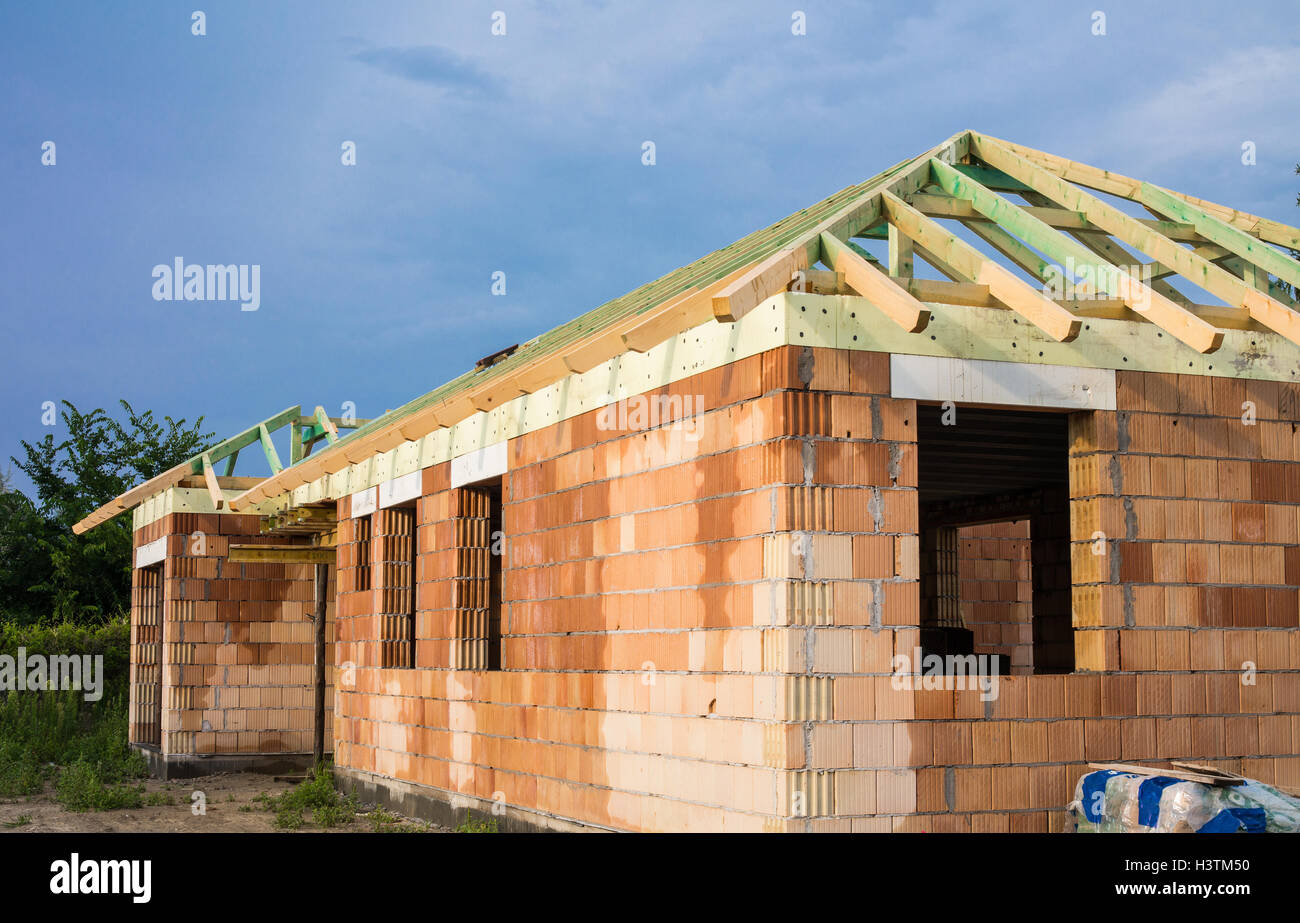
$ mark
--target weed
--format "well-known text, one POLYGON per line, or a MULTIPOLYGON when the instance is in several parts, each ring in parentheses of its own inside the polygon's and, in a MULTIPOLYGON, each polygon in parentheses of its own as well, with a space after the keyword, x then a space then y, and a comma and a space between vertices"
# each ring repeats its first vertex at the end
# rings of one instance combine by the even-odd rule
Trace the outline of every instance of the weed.
POLYGON ((454 829, 456 833, 495 833, 499 832, 498 824, 495 818, 476 819, 472 812, 468 812, 465 820, 454 829))

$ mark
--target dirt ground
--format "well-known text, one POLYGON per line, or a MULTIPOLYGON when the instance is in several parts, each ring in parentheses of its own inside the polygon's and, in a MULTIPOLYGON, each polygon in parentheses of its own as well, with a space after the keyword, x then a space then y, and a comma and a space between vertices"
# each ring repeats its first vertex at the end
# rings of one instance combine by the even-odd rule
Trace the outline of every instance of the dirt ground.
MULTIPOLYGON (((28 797, 0 799, 0 833, 193 832, 217 833, 260 832, 281 832, 273 826, 274 815, 253 800, 261 794, 277 795, 294 786, 291 782, 277 781, 271 776, 252 773, 225 773, 167 782, 151 779, 145 780, 146 794, 160 793, 171 798, 175 804, 96 812, 79 813, 67 811, 52 796, 52 786, 47 784, 45 794, 28 797), (206 796, 206 813, 199 815, 192 812, 192 794, 197 790, 206 796)), ((373 826, 366 813, 374 806, 363 804, 353 823, 323 831, 310 823, 310 812, 300 832, 370 833, 373 826)), ((397 828, 424 829, 424 825, 404 818, 397 828)), ((428 832, 447 832, 435 825, 428 832)))

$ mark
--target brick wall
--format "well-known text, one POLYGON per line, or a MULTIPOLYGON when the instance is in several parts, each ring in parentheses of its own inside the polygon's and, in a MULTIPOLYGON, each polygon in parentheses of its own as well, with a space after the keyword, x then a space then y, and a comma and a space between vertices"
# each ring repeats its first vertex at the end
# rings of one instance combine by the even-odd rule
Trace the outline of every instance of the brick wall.
POLYGON ((1028 520, 961 527, 958 531, 958 557, 962 619, 973 632, 976 653, 1007 655, 1010 660, 1012 674, 1032 673, 1033 659, 1032 594, 1028 520))
MULTIPOLYGON (((291 538, 259 535, 259 516, 227 514, 172 514, 135 531, 136 547, 163 537, 167 540, 167 555, 162 566, 162 718, 161 751, 164 755, 310 753, 312 748, 314 647, 313 643, 314 569, 313 565, 239 564, 227 560, 229 544, 292 543, 291 538)), ((133 612, 144 606, 146 582, 138 569, 133 586, 133 612)), ((332 604, 327 606, 327 665, 333 665, 332 604)), ((132 672, 143 680, 141 649, 132 643, 132 672)), ((136 730, 133 717, 132 742, 151 743, 136 730)), ((326 729, 329 736, 331 693, 327 690, 326 729)), ((332 684, 333 666, 327 667, 327 682, 332 684)), ((133 626, 133 638, 141 637, 139 624, 133 626)))
MULTIPOLYGON (((1209 759, 1270 782, 1299 783, 1300 701, 1296 537, 1300 504, 1296 443, 1281 386, 1120 374, 1119 412, 1074 415, 1071 421, 1071 540, 1074 622, 1060 640, 1075 649, 1075 673, 1001 677, 996 698, 984 702, 978 690, 895 688, 891 661, 918 646, 920 613, 915 403, 890 398, 888 355, 787 347, 685 380, 657 394, 703 395, 685 427, 602 430, 595 412, 510 441, 505 490, 501 670, 467 670, 481 633, 466 529, 479 516, 450 485, 447 464, 426 468, 420 502, 415 670, 380 667, 374 592, 353 589, 357 524, 344 525, 340 562, 340 659, 356 663, 355 683, 339 688, 339 766, 595 824, 642 830, 1057 830, 1074 783, 1090 760, 1209 759), (1258 426, 1228 430, 1248 393, 1260 406, 1258 426), (1244 684, 1239 667, 1249 660, 1257 669, 1244 684)), ((1056 612, 1068 575, 1058 566, 1042 589, 1056 612)))

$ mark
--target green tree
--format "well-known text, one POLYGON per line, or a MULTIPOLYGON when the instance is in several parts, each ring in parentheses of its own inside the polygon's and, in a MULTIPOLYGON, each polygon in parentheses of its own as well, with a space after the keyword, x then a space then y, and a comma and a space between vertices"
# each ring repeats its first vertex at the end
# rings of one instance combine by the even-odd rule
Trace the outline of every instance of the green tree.
MULTIPOLYGON (((37 527, 28 517, 15 520, 26 523, 27 532, 10 540, 33 543, 45 561, 41 579, 28 587, 26 605, 42 599, 55 619, 81 622, 96 621, 129 608, 132 537, 130 517, 124 514, 83 535, 73 535, 72 526, 95 509, 139 483, 172 468, 211 445, 212 434, 201 432, 202 416, 191 427, 166 415, 160 423, 150 410, 139 414, 123 399, 124 420, 113 419, 102 408, 83 413, 69 401, 62 401, 61 416, 66 437, 57 443, 52 434, 35 443, 21 442, 24 459, 11 459, 30 479, 36 491, 35 511, 44 522, 44 528, 37 527)), ((19 601, 0 596, 0 609, 19 601)))
POLYGON ((27 496, 13 488, 8 473, 0 473, 0 610, 19 622, 32 622, 50 610, 50 595, 36 588, 45 582, 49 570, 48 555, 43 545, 54 536, 50 525, 27 496))

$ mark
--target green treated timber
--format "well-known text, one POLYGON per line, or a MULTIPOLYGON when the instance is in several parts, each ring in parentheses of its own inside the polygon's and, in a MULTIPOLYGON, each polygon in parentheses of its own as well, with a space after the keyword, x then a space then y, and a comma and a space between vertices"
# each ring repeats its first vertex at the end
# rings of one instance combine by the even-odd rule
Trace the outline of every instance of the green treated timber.
POLYGON ((202 474, 202 454, 207 454, 213 464, 226 458, 233 453, 258 441, 262 430, 277 430, 301 414, 301 405, 286 409, 238 434, 223 441, 207 451, 193 457, 190 461, 193 474, 202 474))
POLYGON ((952 165, 955 170, 975 180, 988 188, 1000 191, 1019 192, 1031 191, 1030 187, 999 170, 983 165, 958 163, 952 165))
POLYGON ((1246 308, 1252 317, 1294 342, 1300 342, 1300 314, 1249 285, 1231 273, 1143 225, 1137 220, 1014 152, 993 139, 972 131, 970 139, 980 159, 1020 179, 1051 200, 1069 209, 1083 211, 1090 222, 1125 244, 1174 269, 1188 280, 1232 305, 1246 308))
POLYGON ((237 460, 239 453, 238 449, 230 453, 226 460, 224 475, 228 477, 233 476, 235 469, 237 460))
POLYGON ((879 260, 871 253, 850 239, 846 242, 849 248, 857 255, 871 263, 879 266, 879 260))
POLYGON ((1158 324, 1179 340, 1201 353, 1212 352, 1221 346, 1223 335, 1214 326, 1181 306, 1161 296, 1127 273, 1105 261, 1079 242, 1052 228, 1005 199, 933 158, 930 164, 935 181, 951 195, 968 200, 974 208, 1035 249, 1065 267, 1073 261, 1076 276, 1081 266, 1092 269, 1097 287, 1122 298, 1127 306, 1158 324))
POLYGON ((326 413, 323 407, 318 406, 315 411, 318 426, 325 435, 329 443, 332 444, 338 441, 338 437, 332 422, 326 413))
POLYGON ((283 468, 266 425, 261 423, 259 426, 259 438, 269 465, 273 474, 278 474, 283 468))
POLYGON ((932 219, 925 216, 896 196, 884 191, 882 197, 889 221, 913 239, 918 250, 929 263, 928 252, 966 278, 962 280, 987 284, 993 296, 1037 326, 1058 342, 1074 340, 1082 327, 1080 319, 1045 296, 1042 292, 1015 276, 1011 271, 985 255, 932 219))
POLYGON ((1291 285, 1300 285, 1300 264, 1264 242, 1216 218, 1197 206, 1158 187, 1143 181, 1139 193, 1142 203, 1160 213, 1194 226, 1200 235, 1291 285))
POLYGON ((1067 263, 1073 262, 1076 268, 1089 267, 1094 272, 1098 287, 1112 294, 1122 290, 1121 270, 1100 258, 1081 244, 1065 236, 1018 206, 988 189, 975 180, 958 172, 948 165, 932 158, 931 167, 936 184, 953 197, 966 200, 980 213, 1000 227, 1059 264, 1064 277, 1067 263))

